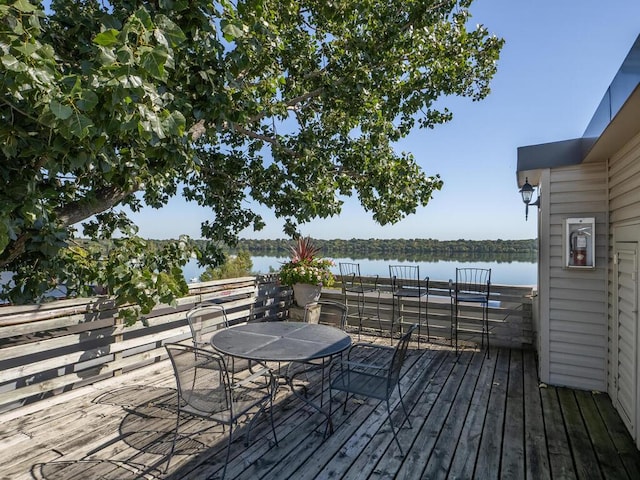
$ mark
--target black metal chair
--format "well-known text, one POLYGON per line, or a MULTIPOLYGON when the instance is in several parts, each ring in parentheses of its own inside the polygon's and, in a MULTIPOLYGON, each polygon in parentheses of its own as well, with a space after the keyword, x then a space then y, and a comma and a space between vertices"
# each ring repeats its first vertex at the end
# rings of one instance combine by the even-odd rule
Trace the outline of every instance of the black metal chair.
POLYGON ((430 336, 428 314, 429 277, 420 278, 419 266, 401 265, 393 265, 389 267, 392 292, 392 300, 391 337, 393 344, 393 338, 394 324, 396 320, 396 309, 398 314, 398 320, 402 326, 405 312, 403 304, 403 299, 416 299, 418 304, 418 349, 420 346, 420 342, 422 318, 422 298, 426 296, 425 307, 425 318, 427 329, 427 339, 429 342, 430 336))
MULTIPOLYGON (((219 304, 201 304, 190 309, 186 314, 186 318, 190 328, 193 346, 198 349, 211 349, 210 343, 204 339, 220 328, 229 328, 229 322, 225 307, 219 304)), ((225 361, 229 370, 232 374, 235 381, 240 381, 238 374, 248 371, 252 374, 253 379, 259 377, 255 374, 267 374, 267 367, 248 360, 227 356, 225 361)))
POLYGON ((482 310, 482 328, 481 343, 483 348, 485 335, 487 342, 487 356, 489 356, 489 336, 488 313, 491 279, 491 269, 475 268, 456 268, 456 277, 455 284, 450 281, 449 290, 451 305, 451 333, 452 343, 455 338, 455 345, 456 353, 458 353, 458 336, 461 306, 479 304, 482 310))
MULTIPOLYGON (((360 265, 357 263, 352 263, 340 262, 339 267, 342 284, 343 301, 345 305, 349 306, 348 300, 350 296, 356 295, 358 326, 358 334, 360 338, 362 327, 362 321, 365 316, 366 294, 371 293, 377 293, 377 306, 376 313, 380 331, 382 331, 380 316, 380 291, 378 287, 379 276, 377 274, 373 283, 364 283, 360 271, 360 265)), ((356 315, 347 315, 351 317, 356 315)))
POLYGON ((407 353, 408 346, 411 336, 418 327, 415 323, 401 338, 395 348, 366 343, 354 344, 350 349, 347 356, 347 361, 335 362, 330 369, 330 399, 329 406, 331 410, 332 400, 332 394, 334 390, 345 392, 343 412, 346 412, 346 406, 349 394, 373 398, 386 402, 387 416, 396 442, 402 455, 402 449, 391 416, 391 408, 390 399, 396 387, 399 395, 399 402, 404 413, 403 424, 406 419, 411 429, 411 423, 404 402, 400 384, 400 380, 407 353), (367 363, 352 360, 356 355, 374 359, 374 362, 367 363))
POLYGON ((319 300, 318 302, 310 303, 305 306, 304 318, 304 322, 309 323, 317 323, 330 325, 345 330, 347 319, 348 307, 344 304, 339 302, 327 300, 319 300))
POLYGON ((256 386, 250 388, 232 383, 224 358, 217 353, 179 344, 166 344, 166 348, 173 367, 177 386, 178 406, 174 436, 165 471, 168 470, 172 457, 175 452, 182 417, 187 416, 209 420, 229 427, 226 457, 222 475, 224 479, 229 458, 231 444, 233 440, 233 429, 241 417, 248 415, 252 409, 258 408, 257 414, 251 417, 245 439, 245 446, 249 445, 251 432, 255 419, 268 405, 272 432, 276 443, 278 443, 272 413, 272 402, 276 386, 273 375, 268 383, 260 388, 256 386))
POLYGON ((223 305, 215 304, 202 304, 194 307, 187 312, 186 317, 191 332, 193 345, 197 348, 205 348, 210 343, 204 339, 209 334, 215 332, 219 327, 228 328, 229 324, 225 308, 223 305))
MULTIPOLYGON (((325 324, 332 326, 336 326, 344 331, 346 325, 348 309, 346 305, 338 302, 327 300, 320 300, 317 302, 305 305, 304 322, 308 323, 325 324)), ((287 368, 287 376, 290 378, 291 386, 295 377, 319 369, 321 370, 321 396, 320 403, 323 407, 325 368, 332 362, 333 358, 323 358, 302 363, 298 362, 290 362, 287 368), (304 367, 296 371, 297 365, 301 365, 304 367)), ((301 385, 306 395, 307 389, 306 385, 301 385)))

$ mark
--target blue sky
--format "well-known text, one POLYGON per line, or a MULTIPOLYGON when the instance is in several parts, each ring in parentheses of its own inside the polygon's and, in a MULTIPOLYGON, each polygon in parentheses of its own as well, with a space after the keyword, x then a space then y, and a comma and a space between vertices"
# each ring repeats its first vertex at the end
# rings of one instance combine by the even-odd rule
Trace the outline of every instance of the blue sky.
MULTIPOLYGON (((427 206, 393 226, 379 227, 353 200, 346 203, 341 217, 317 221, 300 226, 301 233, 316 238, 433 238, 442 240, 461 239, 512 239, 535 238, 537 233, 535 208, 525 223, 524 208, 516 183, 517 147, 580 137, 619 67, 640 32, 640 0, 476 0, 471 8, 472 22, 484 24, 490 32, 506 39, 490 95, 480 103, 464 99, 447 99, 445 103, 454 113, 453 121, 429 131, 417 130, 398 146, 399 151, 411 151, 427 174, 440 173, 445 185, 427 206)), ((175 198, 169 205, 161 210, 146 209, 132 217, 140 227, 140 235, 149 238, 176 238, 181 233, 200 238, 200 222, 207 217, 208 212, 175 198)), ((280 222, 265 212, 267 227, 260 232, 244 231, 241 236, 247 238, 284 238, 280 222)))

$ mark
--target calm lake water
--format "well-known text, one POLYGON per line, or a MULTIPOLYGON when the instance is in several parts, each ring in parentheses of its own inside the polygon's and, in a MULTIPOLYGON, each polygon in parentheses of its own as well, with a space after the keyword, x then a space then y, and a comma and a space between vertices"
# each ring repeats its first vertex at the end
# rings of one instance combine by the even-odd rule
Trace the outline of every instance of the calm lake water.
MULTIPOLYGON (((517 261, 484 262, 480 261, 468 262, 463 262, 452 260, 426 261, 404 261, 389 259, 364 259, 334 258, 335 266, 332 270, 335 274, 339 274, 338 262, 345 262, 359 263, 362 276, 373 276, 378 275, 382 278, 389 277, 389 265, 419 265, 421 277, 429 276, 433 280, 444 280, 455 279, 455 269, 467 267, 492 268, 491 283, 496 284, 519 285, 537 285, 537 263, 517 261)), ((278 270, 282 264, 288 261, 288 257, 260 256, 252 256, 253 271, 257 273, 267 273, 278 270)), ((204 270, 198 267, 197 262, 193 261, 184 267, 185 278, 189 281, 199 276, 204 270)))

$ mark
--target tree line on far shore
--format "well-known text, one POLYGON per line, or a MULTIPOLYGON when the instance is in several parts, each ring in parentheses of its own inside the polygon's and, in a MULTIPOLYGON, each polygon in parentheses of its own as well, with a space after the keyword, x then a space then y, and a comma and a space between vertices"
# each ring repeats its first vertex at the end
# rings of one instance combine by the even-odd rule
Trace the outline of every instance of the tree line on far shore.
MULTIPOLYGON (((445 241, 430 239, 335 239, 330 240, 314 239, 314 244, 318 246, 324 256, 337 257, 368 258, 383 258, 389 256, 435 256, 439 257, 460 256, 478 254, 503 254, 533 256, 537 253, 537 239, 515 240, 450 240, 445 241)), ((289 256, 289 247, 294 243, 290 240, 284 239, 240 239, 235 249, 239 251, 248 251, 255 255, 280 256, 289 256)))
MULTIPOLYGON (((406 261, 434 261, 453 258, 463 261, 520 261, 537 262, 537 239, 513 240, 449 240, 445 241, 430 239, 335 239, 330 240, 314 239, 313 243, 320 248, 321 255, 332 258, 377 259, 394 259, 406 261)), ((227 255, 246 251, 256 256, 290 257, 290 247, 294 242, 288 239, 240 239, 235 247, 223 247, 227 255)), ((199 248, 204 248, 207 240, 193 240, 199 248)), ((160 247, 165 240, 151 240, 160 247)))
MULTIPOLYGON (((537 239, 511 240, 465 240, 403 239, 335 239, 329 240, 313 239, 314 244, 319 247, 322 256, 348 258, 394 258, 427 257, 442 258, 454 256, 459 257, 492 255, 501 257, 518 256, 535 258, 537 254, 537 239)), ((250 252, 252 255, 286 257, 290 256, 290 247, 295 243, 288 239, 240 239, 235 247, 223 246, 223 250, 228 254, 234 254, 244 251, 250 252)), ((175 240, 168 240, 148 239, 150 249, 160 248, 165 244, 175 240)), ((211 242, 207 240, 191 240, 199 248, 204 248, 211 242)), ((103 250, 109 248, 108 241, 100 241, 103 250)), ((96 243, 85 239, 82 243, 96 243)))

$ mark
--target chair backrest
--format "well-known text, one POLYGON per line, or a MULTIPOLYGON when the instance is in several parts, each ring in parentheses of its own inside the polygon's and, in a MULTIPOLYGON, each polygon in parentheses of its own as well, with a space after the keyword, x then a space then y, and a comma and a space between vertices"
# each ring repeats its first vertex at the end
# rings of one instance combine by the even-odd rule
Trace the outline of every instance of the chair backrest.
POLYGON ((401 338, 396 346, 391 360, 391 364, 388 373, 387 390, 387 394, 390 395, 393 389, 399 382, 401 373, 406 357, 409 342, 414 331, 418 328, 418 324, 413 324, 409 329, 401 338))
POLYGON ((195 347, 205 344, 204 335, 217 330, 220 325, 225 328, 229 326, 227 315, 224 306, 213 304, 204 304, 195 307, 188 311, 186 317, 191 331, 193 343, 195 347))
POLYGON ((351 288, 355 286, 361 286, 362 284, 361 276, 360 271, 360 267, 358 263, 349 263, 339 262, 339 269, 342 283, 342 287, 343 291, 346 289, 351 288))
POLYGON ((420 276, 419 267, 418 265, 390 265, 389 270, 392 288, 393 292, 400 289, 426 289, 426 286, 420 276))
POLYGON ((308 323, 319 323, 332 325, 344 330, 346 324, 347 314, 347 306, 343 303, 327 300, 318 300, 320 301, 305 305, 305 310, 304 321, 308 323))
POLYGON ((202 416, 211 415, 216 413, 230 411, 232 407, 231 396, 231 383, 224 359, 220 354, 180 344, 166 344, 165 347, 169 355, 174 371, 178 391, 179 405, 182 409, 186 405, 194 409, 202 416))
POLYGON ((455 287, 457 293, 469 293, 478 294, 484 296, 488 299, 490 293, 491 269, 475 268, 456 268, 456 283, 455 287))

